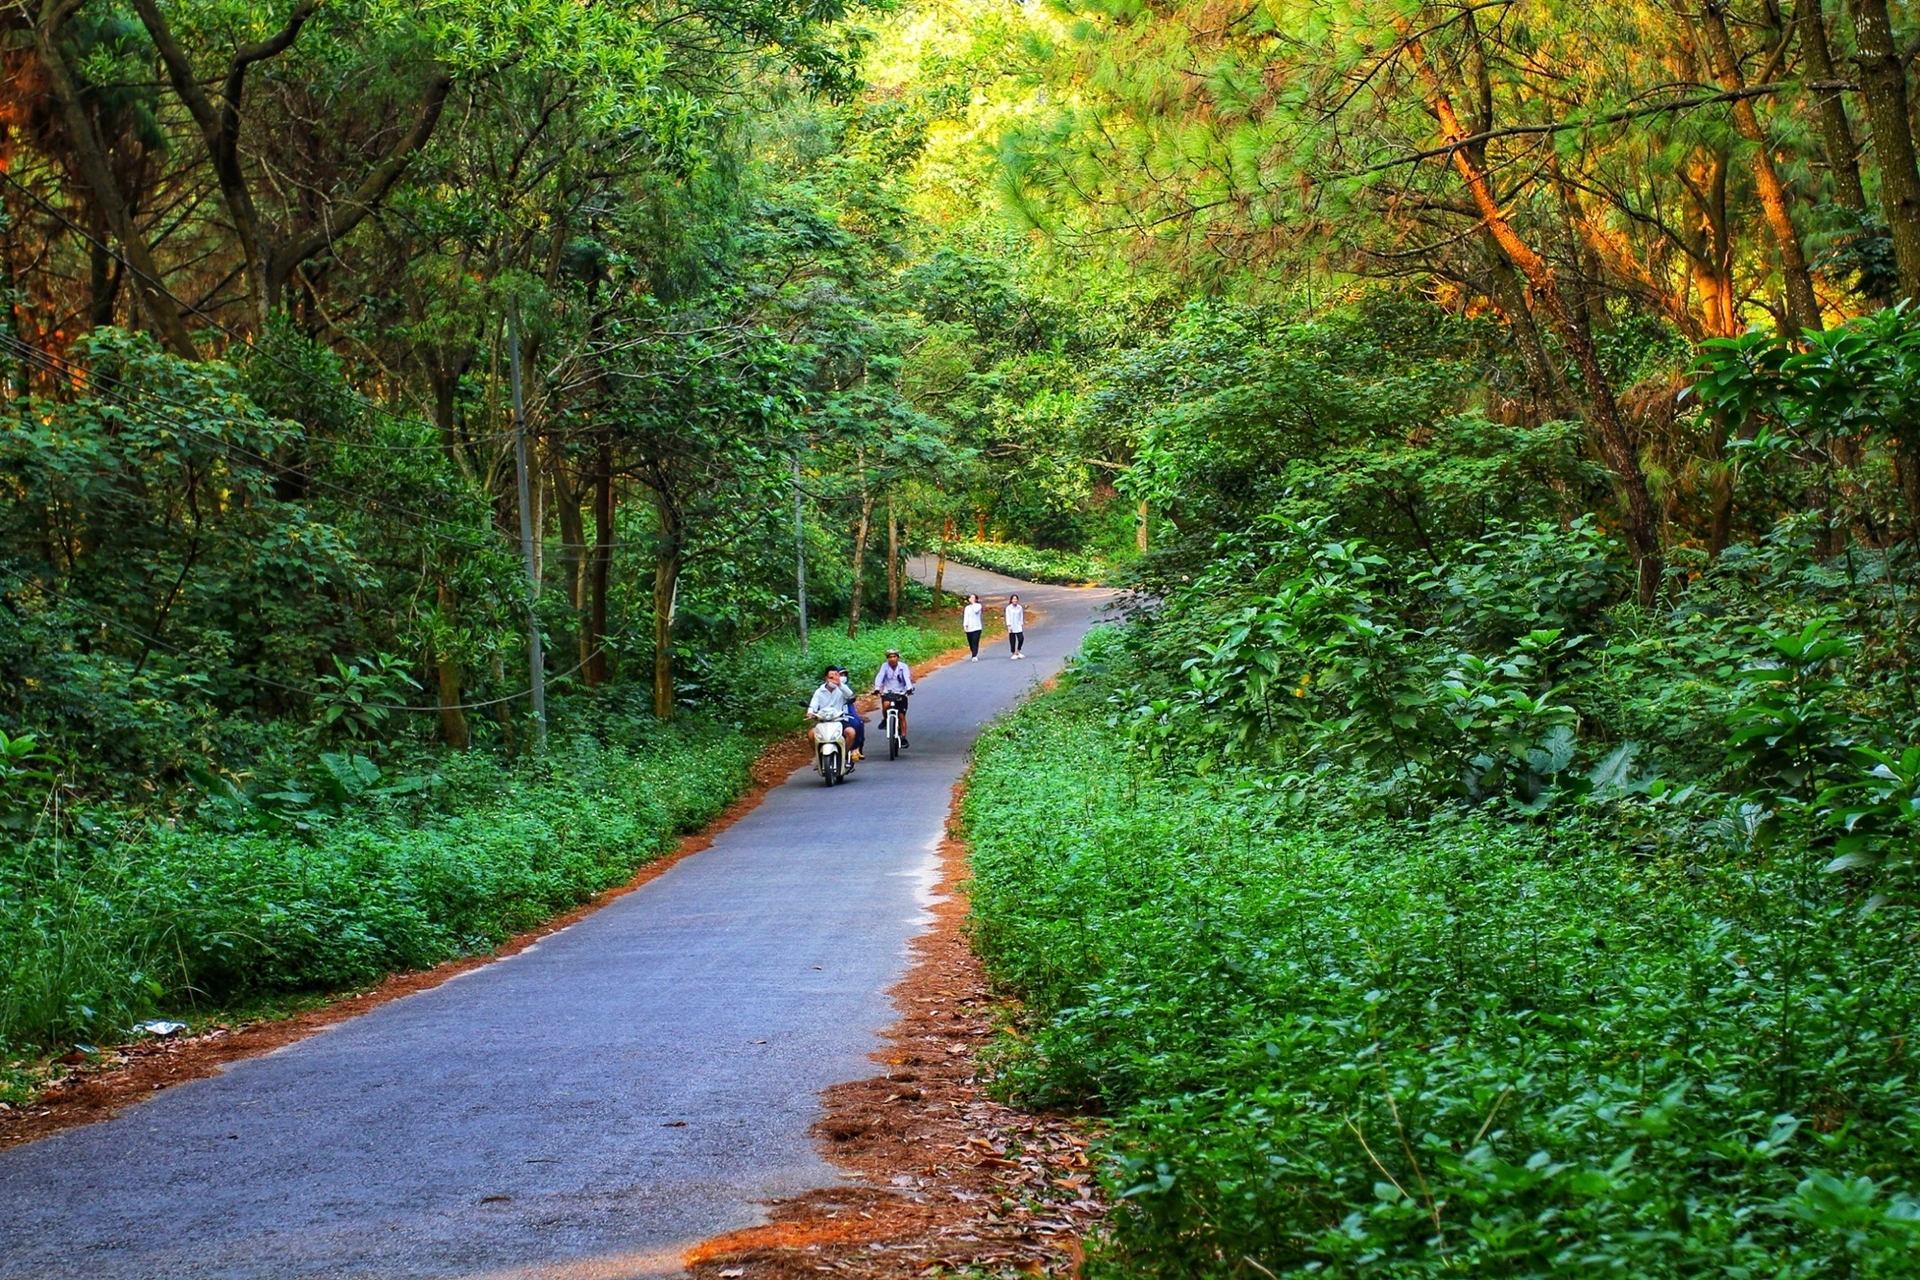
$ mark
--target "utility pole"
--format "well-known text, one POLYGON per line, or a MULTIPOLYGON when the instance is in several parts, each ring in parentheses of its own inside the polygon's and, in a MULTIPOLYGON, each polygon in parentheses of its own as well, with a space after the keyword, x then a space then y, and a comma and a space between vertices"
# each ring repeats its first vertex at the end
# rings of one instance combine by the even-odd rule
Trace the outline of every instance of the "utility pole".
POLYGON ((527 576, 528 633, 530 688, 535 725, 536 750, 543 755, 546 748, 548 727, 545 700, 544 657, 536 609, 539 585, 534 550, 534 538, 522 388, 521 353, 517 319, 517 308, 510 306, 508 314, 510 349, 510 374, 515 453, 522 550, 527 576))
POLYGON ((808 621, 805 567, 803 504, 800 461, 796 450, 792 458, 796 548, 796 568, 799 634, 803 658, 808 654, 808 621))

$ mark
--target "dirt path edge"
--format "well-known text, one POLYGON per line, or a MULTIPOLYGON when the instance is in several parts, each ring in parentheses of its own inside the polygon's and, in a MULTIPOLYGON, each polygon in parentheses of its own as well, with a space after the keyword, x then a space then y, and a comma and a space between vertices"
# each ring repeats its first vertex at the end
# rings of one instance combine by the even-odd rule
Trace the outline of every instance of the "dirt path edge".
POLYGON ((1086 1238, 1107 1211, 1086 1152, 1094 1132, 1082 1118, 1020 1111, 986 1096, 982 1055, 1017 1009, 994 993, 967 937, 969 853, 956 829, 964 779, 954 787, 930 927, 912 943, 914 959, 905 977, 889 993, 901 1015, 873 1057, 884 1071, 867 1079, 832 1086, 821 1095, 825 1114, 812 1130, 825 1156, 844 1171, 845 1184, 770 1203, 767 1223, 709 1239, 688 1252, 683 1263, 693 1280, 816 1280, 823 1273, 873 1280, 897 1280, 955 1272, 1009 1276, 1078 1276, 1086 1238))

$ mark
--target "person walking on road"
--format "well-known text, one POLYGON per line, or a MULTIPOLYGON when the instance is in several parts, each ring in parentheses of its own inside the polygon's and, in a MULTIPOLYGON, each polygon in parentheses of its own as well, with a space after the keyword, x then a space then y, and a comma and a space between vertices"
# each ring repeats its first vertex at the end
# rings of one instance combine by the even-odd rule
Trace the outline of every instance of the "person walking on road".
POLYGON ((978 594, 969 594, 967 602, 963 609, 962 622, 963 629, 970 651, 969 661, 977 662, 983 626, 983 607, 978 594))
POLYGON ((1024 633, 1024 608, 1017 593, 1009 595, 1005 608, 1005 623, 1012 659, 1017 660, 1023 657, 1024 633))

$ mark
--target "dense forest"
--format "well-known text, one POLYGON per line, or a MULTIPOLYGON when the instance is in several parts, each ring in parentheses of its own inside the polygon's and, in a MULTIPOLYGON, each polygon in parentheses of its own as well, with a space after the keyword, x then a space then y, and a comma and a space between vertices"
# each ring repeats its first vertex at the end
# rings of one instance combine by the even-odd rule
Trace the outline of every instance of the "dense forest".
POLYGON ((995 1062, 1008 1099, 1095 1116, 1114 1210, 1090 1264, 1112 1275, 1906 1276, 1920 1242, 1920 1103, 1911 1060, 1920 796, 1920 148, 1920 15, 1901 0, 1078 2, 586 4, 565 0, 32 0, 5 16, 0 469, 0 1039, 19 1093, 47 1054, 153 1014, 346 986, 493 943, 611 883, 724 805, 767 737, 794 727, 818 659, 944 648, 904 558, 924 550, 1034 580, 1104 580, 1131 592, 1064 679, 984 740, 967 800, 977 948, 1019 1010, 995 1062))

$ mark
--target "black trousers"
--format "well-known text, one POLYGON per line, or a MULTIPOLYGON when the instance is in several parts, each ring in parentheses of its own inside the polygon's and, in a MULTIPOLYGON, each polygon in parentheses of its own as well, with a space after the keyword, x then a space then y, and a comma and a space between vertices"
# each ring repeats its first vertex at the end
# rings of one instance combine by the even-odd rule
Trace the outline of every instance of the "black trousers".
POLYGON ((979 649, 982 632, 978 630, 973 630, 964 632, 970 651, 970 655, 974 657, 978 656, 979 649))
POLYGON ((1024 640, 1024 631, 1012 631, 1007 634, 1011 652, 1017 654, 1023 650, 1024 640))

